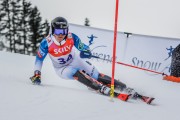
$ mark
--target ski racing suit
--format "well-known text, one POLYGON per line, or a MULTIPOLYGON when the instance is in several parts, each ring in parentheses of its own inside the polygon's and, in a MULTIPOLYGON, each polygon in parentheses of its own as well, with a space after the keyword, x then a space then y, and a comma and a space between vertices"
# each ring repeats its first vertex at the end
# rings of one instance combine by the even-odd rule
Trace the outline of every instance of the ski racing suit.
MULTIPOLYGON (((88 86, 91 86, 91 88, 96 89, 102 89, 98 87, 100 86, 93 85, 96 84, 95 81, 90 81, 85 77, 81 75, 84 74, 79 71, 83 71, 89 76, 101 83, 108 86, 111 84, 111 77, 108 76, 98 72, 98 71, 90 62, 86 61, 80 57, 80 52, 83 51, 88 51, 89 47, 83 43, 81 42, 80 38, 76 35, 72 33, 69 33, 66 38, 62 41, 60 43, 56 41, 55 37, 52 35, 46 36, 48 37, 44 38, 40 44, 38 52, 37 52, 35 64, 34 71, 41 71, 42 66, 43 64, 43 60, 49 52, 49 56, 52 62, 54 68, 57 74, 60 78, 69 79, 73 79, 79 77, 81 77, 77 80, 88 86)), ((123 83, 115 79, 114 84, 115 84, 115 88, 122 90, 126 89, 126 85, 123 83)), ((106 93, 109 94, 109 91, 106 93)))
POLYGON ((52 62, 54 68, 58 76, 65 79, 73 79, 73 75, 79 70, 83 70, 92 77, 97 80, 99 75, 99 73, 97 69, 87 61, 84 61, 86 60, 80 58, 80 51, 84 51, 89 50, 89 47, 83 43, 81 41, 79 37, 73 33, 69 33, 66 38, 62 41, 60 43, 56 41, 55 37, 52 35, 51 34, 42 40, 39 47, 36 57, 34 70, 42 71, 41 70, 43 64, 43 60, 49 52, 49 56, 52 62))

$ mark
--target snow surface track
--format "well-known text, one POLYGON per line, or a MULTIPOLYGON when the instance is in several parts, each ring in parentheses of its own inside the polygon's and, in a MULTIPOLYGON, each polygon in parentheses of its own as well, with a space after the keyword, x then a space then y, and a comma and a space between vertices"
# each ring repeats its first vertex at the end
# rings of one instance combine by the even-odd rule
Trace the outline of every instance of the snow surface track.
MULTIPOLYGON (((127 102, 124 102, 114 98, 114 102, 110 102, 110 98, 96 93, 87 89, 87 87, 81 84, 76 81, 70 80, 64 80, 58 77, 55 73, 50 62, 48 56, 44 63, 42 74, 42 85, 38 86, 36 85, 32 85, 29 77, 33 75, 33 68, 35 57, 24 55, 10 53, 4 52, 0 52, 0 120, 111 120, 176 120, 180 120, 179 110, 180 104, 180 84, 166 81, 163 81, 161 75, 149 75, 149 73, 140 70, 117 65, 116 70, 116 78, 120 79, 128 85, 134 88, 139 92, 156 98, 153 105, 148 105, 139 101, 131 100, 127 102)), ((95 61, 90 61, 101 71, 106 74, 111 75, 111 64, 99 63, 95 61), (103 64, 103 68, 101 67, 103 64)))

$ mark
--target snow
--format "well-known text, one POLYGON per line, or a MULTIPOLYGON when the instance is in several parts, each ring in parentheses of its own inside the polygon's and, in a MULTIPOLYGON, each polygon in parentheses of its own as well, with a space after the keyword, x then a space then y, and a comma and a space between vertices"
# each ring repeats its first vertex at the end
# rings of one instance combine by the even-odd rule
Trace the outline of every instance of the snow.
MULTIPOLYGON (((113 99, 115 102, 111 102, 109 97, 98 94, 95 92, 87 89, 87 87, 81 84, 74 80, 64 80, 58 77, 53 70, 52 65, 48 57, 45 59, 43 68, 42 73, 42 85, 38 86, 37 85, 33 85, 29 79, 29 77, 33 75, 33 68, 35 57, 31 56, 17 54, 4 52, 0 52, 0 120, 111 120, 158 120, 180 120, 179 112, 180 100, 180 88, 179 83, 175 83, 162 80, 162 75, 153 75, 144 71, 132 68, 117 65, 116 70, 116 78, 120 79, 128 85, 134 88, 139 92, 156 98, 152 105, 148 105, 140 101, 130 100, 127 103, 117 99, 113 99)), ((99 63, 92 61, 97 67, 102 72, 108 74, 111 69, 111 64, 99 63), (104 64, 103 68, 100 66, 104 64)))

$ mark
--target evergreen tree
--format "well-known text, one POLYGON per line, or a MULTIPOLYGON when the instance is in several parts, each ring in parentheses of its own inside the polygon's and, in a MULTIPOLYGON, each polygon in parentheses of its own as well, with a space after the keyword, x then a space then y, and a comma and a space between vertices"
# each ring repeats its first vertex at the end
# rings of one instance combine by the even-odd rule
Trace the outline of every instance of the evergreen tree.
POLYGON ((4 33, 8 43, 9 43, 9 45, 7 49, 7 51, 12 51, 13 49, 12 44, 13 40, 12 42, 12 38, 11 34, 12 36, 11 31, 11 17, 10 13, 11 15, 10 10, 11 10, 10 7, 10 1, 12 0, 3 0, 1 5, 3 6, 2 9, 3 12, 4 10, 5 14, 6 19, 4 19, 3 23, 4 21, 5 25, 3 28, 4 33))
POLYGON ((12 26, 11 24, 11 29, 10 33, 12 37, 13 47, 13 51, 16 52, 14 53, 19 52, 18 47, 20 47, 21 43, 20 33, 17 32, 20 31, 20 19, 21 17, 19 13, 20 13, 20 7, 21 7, 19 3, 20 3, 20 0, 13 0, 10 2, 11 6, 11 18, 12 16, 11 20, 12 26))
POLYGON ((4 11, 3 0, 0 0, 0 36, 3 35, 3 30, 5 29, 6 25, 4 21, 6 14, 5 9, 4 11))
POLYGON ((3 42, 1 40, 0 43, 0 51, 2 51, 3 50, 5 46, 3 42))
POLYGON ((89 22, 90 22, 88 18, 85 18, 85 24, 83 25, 88 26, 90 26, 89 22))
POLYGON ((41 21, 42 19, 40 15, 40 12, 39 12, 37 7, 34 7, 31 12, 30 17, 29 23, 30 25, 30 35, 31 33, 30 37, 31 41, 32 53, 35 54, 37 49, 39 45, 39 44, 44 36, 43 37, 43 32, 41 28, 41 21))
POLYGON ((29 18, 32 10, 31 4, 30 2, 26 2, 26 0, 22 0, 22 4, 21 15, 22 16, 20 24, 21 26, 21 31, 20 29, 21 34, 20 36, 21 40, 21 44, 23 47, 21 49, 22 53, 26 54, 30 54, 29 51, 30 47, 30 43, 29 40, 30 42, 29 30, 30 26, 29 22, 29 18))
MULTIPOLYGON (((39 46, 39 44, 43 38, 47 35, 48 35, 49 29, 49 24, 47 20, 44 20, 46 21, 42 23, 42 19, 39 12, 37 7, 31 7, 31 3, 30 2, 26 2, 26 0, 0 0, 0 35, 4 34, 6 38, 6 41, 9 45, 6 44, 8 49, 7 50, 7 51, 23 53, 24 54, 35 54, 37 49, 39 46)), ((3 45, 5 45, 4 42, 3 45)))
POLYGON ((46 21, 42 24, 42 28, 41 28, 43 31, 43 35, 46 36, 49 34, 49 28, 50 28, 49 24, 47 20, 44 20, 46 21))

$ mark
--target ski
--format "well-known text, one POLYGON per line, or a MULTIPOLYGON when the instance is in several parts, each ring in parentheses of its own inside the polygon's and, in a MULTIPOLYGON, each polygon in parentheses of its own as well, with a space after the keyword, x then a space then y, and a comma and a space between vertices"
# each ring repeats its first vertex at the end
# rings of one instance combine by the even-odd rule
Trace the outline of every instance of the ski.
POLYGON ((155 98, 141 95, 137 93, 136 92, 136 97, 140 99, 142 101, 148 104, 151 104, 152 102, 155 98))
MULTIPOLYGON (((155 98, 141 95, 137 93, 136 94, 136 98, 134 99, 139 99, 143 102, 147 104, 151 104, 152 102, 155 98)), ((131 94, 117 93, 115 91, 114 95, 116 99, 117 98, 123 101, 129 101, 127 100, 131 99, 132 95, 131 94)), ((133 98, 132 97, 132 99, 133 99, 133 98)))
POLYGON ((155 98, 152 97, 142 96, 141 100, 144 102, 148 104, 151 104, 152 102, 155 98))
POLYGON ((118 93, 114 92, 114 97, 123 101, 126 101, 130 98, 131 94, 118 93))
MULTIPOLYGON (((110 96, 110 87, 107 86, 102 84, 102 83, 96 80, 85 73, 81 71, 78 72, 80 73, 73 77, 84 84, 89 87, 100 93, 105 95, 110 96)), ((114 95, 114 97, 123 101, 128 101, 129 99, 134 97, 134 94, 133 97, 131 93, 127 94, 129 93, 125 93, 117 92, 115 90, 114 95)), ((154 99, 154 98, 141 95, 136 92, 135 97, 138 98, 144 102, 148 104, 152 104, 151 103, 154 99)))

